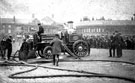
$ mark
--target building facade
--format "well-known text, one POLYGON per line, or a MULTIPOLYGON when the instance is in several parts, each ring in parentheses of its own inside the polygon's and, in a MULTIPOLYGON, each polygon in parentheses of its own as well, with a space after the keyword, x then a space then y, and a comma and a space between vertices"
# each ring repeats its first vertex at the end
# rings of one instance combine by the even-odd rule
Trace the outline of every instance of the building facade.
POLYGON ((113 32, 118 31, 122 33, 124 35, 135 35, 135 21, 129 21, 131 20, 123 21, 125 20, 121 21, 123 20, 115 21, 117 20, 113 20, 111 21, 95 21, 85 22, 79 23, 76 27, 76 32, 80 34, 87 35, 111 35, 113 32))
MULTIPOLYGON (((21 21, 16 20, 18 19, 15 20, 11 18, 4 18, 0 23, 0 33, 4 33, 4 34, 13 36, 15 38, 21 38, 25 35, 33 35, 37 30, 38 32, 38 28, 37 23, 33 24, 35 23, 24 23, 21 21)), ((63 29, 63 26, 57 25, 58 24, 52 25, 46 25, 42 24, 43 27, 46 34, 53 34, 57 32, 62 29, 63 29)))

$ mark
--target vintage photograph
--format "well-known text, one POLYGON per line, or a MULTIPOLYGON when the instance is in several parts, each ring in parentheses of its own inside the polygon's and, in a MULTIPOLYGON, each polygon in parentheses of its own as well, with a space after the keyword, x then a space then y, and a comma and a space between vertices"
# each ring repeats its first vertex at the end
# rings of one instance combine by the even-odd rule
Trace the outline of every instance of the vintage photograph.
POLYGON ((0 83, 135 83, 135 0, 0 0, 0 83))

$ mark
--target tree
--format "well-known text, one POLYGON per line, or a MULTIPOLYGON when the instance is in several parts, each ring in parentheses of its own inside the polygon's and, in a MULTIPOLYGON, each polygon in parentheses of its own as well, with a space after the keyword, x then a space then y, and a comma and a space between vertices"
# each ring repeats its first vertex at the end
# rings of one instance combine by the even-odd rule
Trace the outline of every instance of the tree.
POLYGON ((105 20, 104 15, 103 17, 102 15, 101 20, 105 20))
POLYGON ((83 21, 90 21, 90 19, 86 16, 87 17, 83 17, 83 21))

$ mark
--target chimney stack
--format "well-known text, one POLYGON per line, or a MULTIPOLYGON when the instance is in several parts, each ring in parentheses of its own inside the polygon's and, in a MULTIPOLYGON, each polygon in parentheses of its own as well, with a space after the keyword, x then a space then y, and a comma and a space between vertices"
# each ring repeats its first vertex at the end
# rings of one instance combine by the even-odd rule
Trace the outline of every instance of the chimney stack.
POLYGON ((68 27, 69 29, 73 29, 73 21, 68 21, 67 24, 68 22, 68 27))
POLYGON ((14 15, 13 18, 13 22, 16 23, 16 19, 14 15))

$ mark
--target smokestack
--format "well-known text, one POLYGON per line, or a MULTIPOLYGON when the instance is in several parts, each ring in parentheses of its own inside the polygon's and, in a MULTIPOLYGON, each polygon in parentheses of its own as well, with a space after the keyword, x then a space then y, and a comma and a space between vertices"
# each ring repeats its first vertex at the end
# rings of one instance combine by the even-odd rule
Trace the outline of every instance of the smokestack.
POLYGON ((14 15, 13 20, 13 22, 16 23, 16 19, 14 15))
POLYGON ((68 22, 68 27, 69 29, 73 29, 73 21, 68 21, 67 24, 68 22))
POLYGON ((33 12, 32 17, 32 19, 35 19, 35 14, 33 12))
POLYGON ((0 15, 0 25, 2 23, 2 19, 0 15))

